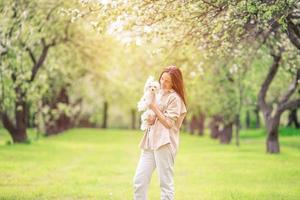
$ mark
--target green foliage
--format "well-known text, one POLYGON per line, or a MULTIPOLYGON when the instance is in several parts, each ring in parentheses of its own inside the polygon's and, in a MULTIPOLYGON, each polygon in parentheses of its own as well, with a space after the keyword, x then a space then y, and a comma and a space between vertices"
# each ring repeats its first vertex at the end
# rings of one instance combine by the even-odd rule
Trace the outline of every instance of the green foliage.
MULTIPOLYGON (((3 28, 0 32, 1 36, 1 46, 4 50, 0 59, 1 73, 1 95, 3 100, 1 102, 1 112, 5 112, 11 114, 14 112, 14 102, 22 97, 16 96, 14 89, 19 88, 25 94, 25 98, 28 103, 35 104, 48 89, 48 74, 37 74, 38 78, 32 78, 34 71, 32 70, 41 57, 43 48, 47 45, 51 45, 51 43, 58 43, 64 37, 67 18, 61 18, 57 13, 57 6, 61 4, 61 2, 51 2, 48 4, 43 4, 42 1, 23 1, 5 1, 1 6, 2 11, 0 16, 0 20, 3 28)), ((49 72, 55 70, 54 65, 44 66, 47 67, 49 72)))
POLYGON ((187 92, 189 117, 202 111, 211 116, 221 112, 229 122, 241 112, 243 105, 250 109, 257 106, 257 93, 271 63, 270 48, 285 47, 281 70, 268 92, 268 100, 274 101, 283 93, 299 65, 299 57, 296 50, 285 35, 288 15, 296 1, 274 1, 267 3, 263 1, 247 0, 238 1, 234 0, 202 1, 139 1, 135 0, 125 1, 101 1, 87 0, 76 2, 51 1, 46 3, 42 0, 28 1, 24 0, 17 4, 15 0, 0 3, 0 20, 4 27, 0 31, 2 45, 0 51, 6 53, 0 59, 0 66, 2 109, 14 115, 14 104, 17 97, 13 88, 19 86, 26 94, 26 100, 31 106, 31 114, 37 114, 36 123, 49 120, 53 117, 65 112, 68 116, 87 116, 94 122, 101 123, 104 102, 109 101, 110 123, 123 127, 128 127, 130 111, 136 108, 136 103, 142 95, 145 81, 148 75, 158 77, 163 68, 172 64, 178 65, 183 72, 187 92), (33 82, 27 83, 32 74, 32 60, 26 48, 31 48, 35 55, 40 55, 42 50, 41 39, 45 38, 46 43, 63 40, 66 32, 66 24, 68 24, 69 41, 50 49, 45 62, 33 82), (57 95, 61 88, 67 88, 72 106, 62 105, 52 110, 42 104, 42 100, 49 100, 57 95), (277 34, 272 34, 264 41, 263 35, 267 33, 271 23, 279 22, 280 29, 277 34), (17 76, 16 81, 12 81, 12 73, 17 76), (48 16, 50 9, 54 9, 50 18, 48 16), (17 17, 12 17, 17 10, 17 17), (10 29, 13 34, 9 36, 10 29))

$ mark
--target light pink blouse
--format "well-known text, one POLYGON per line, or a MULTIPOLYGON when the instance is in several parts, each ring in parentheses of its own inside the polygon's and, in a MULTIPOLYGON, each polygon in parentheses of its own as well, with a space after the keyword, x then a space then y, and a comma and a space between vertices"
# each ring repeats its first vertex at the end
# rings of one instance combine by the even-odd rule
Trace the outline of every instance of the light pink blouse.
POLYGON ((170 143, 171 148, 173 156, 175 157, 177 150, 179 146, 179 131, 187 112, 186 107, 180 96, 173 90, 171 90, 166 93, 162 94, 160 102, 158 105, 159 108, 168 119, 171 119, 173 125, 170 129, 166 127, 156 118, 155 122, 149 129, 145 131, 144 135, 139 145, 141 149, 147 149, 156 150, 160 147, 166 144, 170 143))

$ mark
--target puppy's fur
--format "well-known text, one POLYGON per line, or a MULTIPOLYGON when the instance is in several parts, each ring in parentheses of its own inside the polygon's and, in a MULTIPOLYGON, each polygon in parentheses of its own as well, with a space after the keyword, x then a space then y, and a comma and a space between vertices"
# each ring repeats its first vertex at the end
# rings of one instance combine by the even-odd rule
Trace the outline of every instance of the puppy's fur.
POLYGON ((138 111, 144 111, 142 115, 141 116, 141 130, 147 130, 150 126, 147 121, 147 120, 149 117, 150 116, 155 116, 155 114, 149 107, 151 100, 152 93, 155 93, 156 103, 159 103, 159 97, 160 85, 157 80, 156 82, 153 76, 149 76, 145 84, 144 89, 144 94, 138 103, 138 111))

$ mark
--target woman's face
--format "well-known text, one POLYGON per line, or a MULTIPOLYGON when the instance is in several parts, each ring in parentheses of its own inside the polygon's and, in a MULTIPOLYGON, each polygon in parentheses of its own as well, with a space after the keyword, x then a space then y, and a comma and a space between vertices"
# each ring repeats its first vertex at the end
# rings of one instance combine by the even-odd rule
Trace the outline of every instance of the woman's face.
POLYGON ((169 73, 165 72, 164 72, 161 77, 160 82, 161 88, 165 90, 173 89, 172 88, 172 82, 171 75, 169 73))

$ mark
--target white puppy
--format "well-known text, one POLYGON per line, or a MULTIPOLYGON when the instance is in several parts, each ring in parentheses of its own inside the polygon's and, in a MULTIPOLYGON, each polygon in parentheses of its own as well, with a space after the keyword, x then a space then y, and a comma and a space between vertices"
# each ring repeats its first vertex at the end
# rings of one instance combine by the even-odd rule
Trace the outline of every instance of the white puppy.
POLYGON ((155 81, 154 77, 153 76, 149 76, 145 84, 144 89, 144 94, 138 103, 138 111, 144 111, 144 112, 141 116, 141 130, 143 130, 143 131, 149 128, 150 126, 147 121, 147 120, 149 117, 150 116, 155 116, 155 114, 149 107, 149 106, 151 102, 152 93, 155 93, 156 101, 156 103, 159 103, 159 99, 160 99, 159 95, 160 85, 158 81, 155 81))

